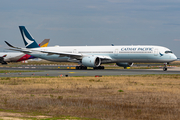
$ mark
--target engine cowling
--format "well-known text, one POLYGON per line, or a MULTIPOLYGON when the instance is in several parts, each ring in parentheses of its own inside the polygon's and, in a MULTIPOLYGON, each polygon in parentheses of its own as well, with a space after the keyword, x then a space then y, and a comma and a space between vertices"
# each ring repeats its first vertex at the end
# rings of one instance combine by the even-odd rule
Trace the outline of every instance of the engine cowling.
POLYGON ((4 58, 2 57, 0 57, 0 62, 1 64, 4 60, 4 58))
POLYGON ((100 66, 101 62, 101 59, 99 57, 95 56, 90 56, 86 57, 83 57, 82 59, 82 63, 84 66, 91 67, 96 67, 100 66))
POLYGON ((120 67, 124 67, 124 68, 133 66, 133 63, 123 62, 118 62, 120 63, 115 63, 120 67))
POLYGON ((4 61, 4 57, 0 57, 0 63, 3 64, 8 64, 4 61))

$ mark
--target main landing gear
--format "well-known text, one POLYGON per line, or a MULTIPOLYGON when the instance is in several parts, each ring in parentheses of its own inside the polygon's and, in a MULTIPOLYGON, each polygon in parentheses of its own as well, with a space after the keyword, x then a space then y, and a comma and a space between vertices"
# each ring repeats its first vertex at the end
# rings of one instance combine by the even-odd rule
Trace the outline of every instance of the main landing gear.
POLYGON ((87 67, 85 66, 76 66, 76 70, 87 70, 87 67))
MULTIPOLYGON (((76 66, 76 70, 87 70, 87 67, 85 66, 76 66)), ((94 70, 99 70, 102 69, 100 70, 104 69, 104 66, 100 66, 96 67, 93 67, 94 70)))
POLYGON ((2 62, 4 63, 0 63, 3 65, 7 65, 7 62, 2 62))
POLYGON ((167 71, 167 63, 164 63, 163 71, 167 71))
POLYGON ((102 69, 100 70, 104 69, 104 66, 100 66, 96 67, 93 67, 94 70, 99 70, 102 69))

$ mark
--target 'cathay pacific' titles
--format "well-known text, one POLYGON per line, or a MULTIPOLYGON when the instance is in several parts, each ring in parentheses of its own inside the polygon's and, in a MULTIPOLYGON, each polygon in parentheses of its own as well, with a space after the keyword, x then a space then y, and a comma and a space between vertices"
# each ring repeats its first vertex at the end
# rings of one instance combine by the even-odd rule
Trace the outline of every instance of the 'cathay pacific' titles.
POLYGON ((121 51, 153 51, 153 48, 145 47, 137 47, 139 48, 131 47, 126 47, 128 48, 124 47, 126 48, 121 48, 121 51))

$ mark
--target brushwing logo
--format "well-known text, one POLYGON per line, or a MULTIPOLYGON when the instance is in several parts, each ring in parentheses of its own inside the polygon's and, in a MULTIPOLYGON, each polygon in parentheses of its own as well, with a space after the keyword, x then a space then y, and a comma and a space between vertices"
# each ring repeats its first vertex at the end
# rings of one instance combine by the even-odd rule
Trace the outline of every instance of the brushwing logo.
POLYGON ((163 57, 163 54, 159 53, 161 57, 162 55, 163 57))
POLYGON ((34 41, 29 40, 26 36, 23 30, 23 35, 25 40, 27 43, 26 47, 32 44, 34 41))

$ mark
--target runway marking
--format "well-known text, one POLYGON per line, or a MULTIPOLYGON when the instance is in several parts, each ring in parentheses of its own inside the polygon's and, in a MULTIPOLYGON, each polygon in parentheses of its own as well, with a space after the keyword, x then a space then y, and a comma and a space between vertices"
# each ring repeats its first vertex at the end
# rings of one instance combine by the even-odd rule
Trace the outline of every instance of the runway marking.
POLYGON ((72 74, 75 73, 77 72, 75 72, 68 72, 72 74))
POLYGON ((70 74, 79 73, 88 73, 86 72, 57 72, 60 73, 72 73, 70 74))
POLYGON ((88 73, 86 72, 68 72, 72 74, 77 73, 88 73))

